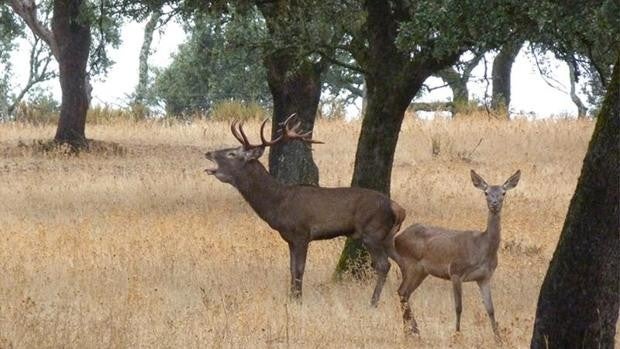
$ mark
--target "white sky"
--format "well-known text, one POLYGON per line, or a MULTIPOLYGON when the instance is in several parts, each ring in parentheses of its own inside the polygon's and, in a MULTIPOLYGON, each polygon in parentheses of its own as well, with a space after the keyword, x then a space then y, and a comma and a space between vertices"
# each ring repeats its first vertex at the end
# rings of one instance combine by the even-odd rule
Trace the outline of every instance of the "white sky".
MULTIPOLYGON (((539 117, 554 115, 576 115, 577 110, 568 95, 548 86, 536 70, 534 62, 531 62, 524 47, 516 59, 512 72, 512 90, 511 113, 534 113, 539 117)), ((116 62, 109 71, 107 76, 98 78, 93 83, 93 104, 107 104, 120 107, 126 105, 127 97, 135 88, 138 78, 138 57, 142 42, 144 23, 128 23, 122 27, 122 43, 120 47, 109 52, 111 59, 116 62)), ((149 62, 154 66, 165 67, 171 62, 171 54, 176 51, 178 45, 184 41, 185 35, 180 25, 172 22, 155 34, 152 47, 153 51, 149 62)), ((28 44, 24 41, 13 55, 14 85, 24 85, 28 72, 28 44)), ((567 66, 561 62, 551 59, 554 66, 553 77, 565 87, 569 85, 567 66)), ((421 101, 444 101, 450 99, 451 91, 447 88, 436 90, 422 98, 421 101)), ((484 98, 486 81, 469 81, 470 98, 484 98)), ((60 90, 58 81, 52 81, 47 84, 56 98, 60 99, 60 90)), ((484 74, 484 67, 481 63, 473 72, 474 77, 480 79, 484 74)), ((443 85, 442 81, 431 77, 426 84, 430 86, 443 85)), ((487 67, 490 74, 493 56, 489 55, 487 67)), ((491 95, 491 85, 487 93, 491 95)))

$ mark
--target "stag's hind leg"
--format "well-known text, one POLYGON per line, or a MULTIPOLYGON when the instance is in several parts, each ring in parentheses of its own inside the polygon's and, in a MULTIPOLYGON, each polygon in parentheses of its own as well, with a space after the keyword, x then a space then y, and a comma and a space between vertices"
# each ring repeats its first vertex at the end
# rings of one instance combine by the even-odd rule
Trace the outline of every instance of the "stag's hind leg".
POLYGON ((403 313, 403 321, 406 333, 419 334, 419 330, 410 306, 409 301, 411 294, 415 291, 428 275, 421 266, 411 262, 408 267, 401 267, 401 271, 403 280, 398 290, 401 305, 401 309, 403 313))
POLYGON ((371 306, 376 307, 379 300, 391 266, 389 261, 387 252, 377 244, 371 244, 365 243, 366 246, 371 256, 372 262, 372 266, 375 271, 377 275, 377 281, 373 293, 371 300, 371 306))

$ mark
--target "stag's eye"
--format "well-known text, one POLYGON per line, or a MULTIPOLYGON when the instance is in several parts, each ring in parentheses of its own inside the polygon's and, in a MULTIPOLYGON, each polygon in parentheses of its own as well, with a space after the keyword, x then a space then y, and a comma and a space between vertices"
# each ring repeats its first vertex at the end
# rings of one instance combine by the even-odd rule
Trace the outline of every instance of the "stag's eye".
POLYGON ((488 192, 484 192, 485 196, 488 196, 489 195, 488 192))
POLYGON ((233 158, 235 157, 235 153, 234 152, 230 152, 225 155, 229 158, 233 158))

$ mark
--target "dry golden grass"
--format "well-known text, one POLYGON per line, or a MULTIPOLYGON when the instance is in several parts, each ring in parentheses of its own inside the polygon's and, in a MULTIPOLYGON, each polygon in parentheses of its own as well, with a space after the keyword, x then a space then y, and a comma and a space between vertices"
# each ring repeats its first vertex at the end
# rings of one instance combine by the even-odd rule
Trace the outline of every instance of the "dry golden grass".
MULTIPOLYGON (((411 298, 423 337, 414 339, 403 336, 396 290, 400 276, 394 266, 377 310, 368 306, 373 282, 333 282, 331 276, 344 240, 340 239, 314 243, 310 249, 302 305, 288 301, 288 253, 285 243, 254 214, 235 189, 203 173, 203 150, 235 144, 225 122, 163 125, 157 122, 123 122, 88 126, 88 137, 122 144, 128 151, 124 154, 40 154, 18 144, 53 136, 53 126, 0 124, 0 347, 33 348, 56 347, 90 348, 181 347, 343 347, 401 348, 494 347, 491 330, 475 284, 465 285, 462 332, 455 336, 451 288, 447 282, 429 278, 411 298)), ((587 121, 418 121, 407 119, 400 137, 393 174, 392 195, 408 212, 407 225, 418 221, 466 229, 483 227, 487 215, 483 197, 470 183, 468 170, 473 167, 491 183, 501 182, 518 168, 524 171, 520 185, 508 195, 503 217, 503 243, 493 285, 496 313, 507 347, 528 347, 538 291, 561 228, 594 124, 587 121), (439 143, 439 155, 432 156, 432 142, 439 143)), ((328 144, 314 147, 323 186, 347 186, 351 177, 359 122, 319 121, 315 136, 328 144)), ((247 127, 257 137, 258 122, 252 121, 247 127)))

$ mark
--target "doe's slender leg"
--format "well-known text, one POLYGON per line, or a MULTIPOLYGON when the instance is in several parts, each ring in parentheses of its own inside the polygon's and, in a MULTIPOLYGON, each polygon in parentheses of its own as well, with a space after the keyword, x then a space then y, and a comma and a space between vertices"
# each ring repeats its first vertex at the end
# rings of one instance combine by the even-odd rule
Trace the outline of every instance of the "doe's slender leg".
POLYGON ((496 341, 501 341, 498 325, 495 318, 490 285, 490 279, 486 279, 477 282, 479 287, 480 292, 489 318, 496 341))
POLYGON ((453 286, 454 301, 455 305, 456 319, 456 331, 459 332, 460 330, 460 321, 462 310, 462 283, 461 278, 457 275, 451 275, 451 279, 453 286))

